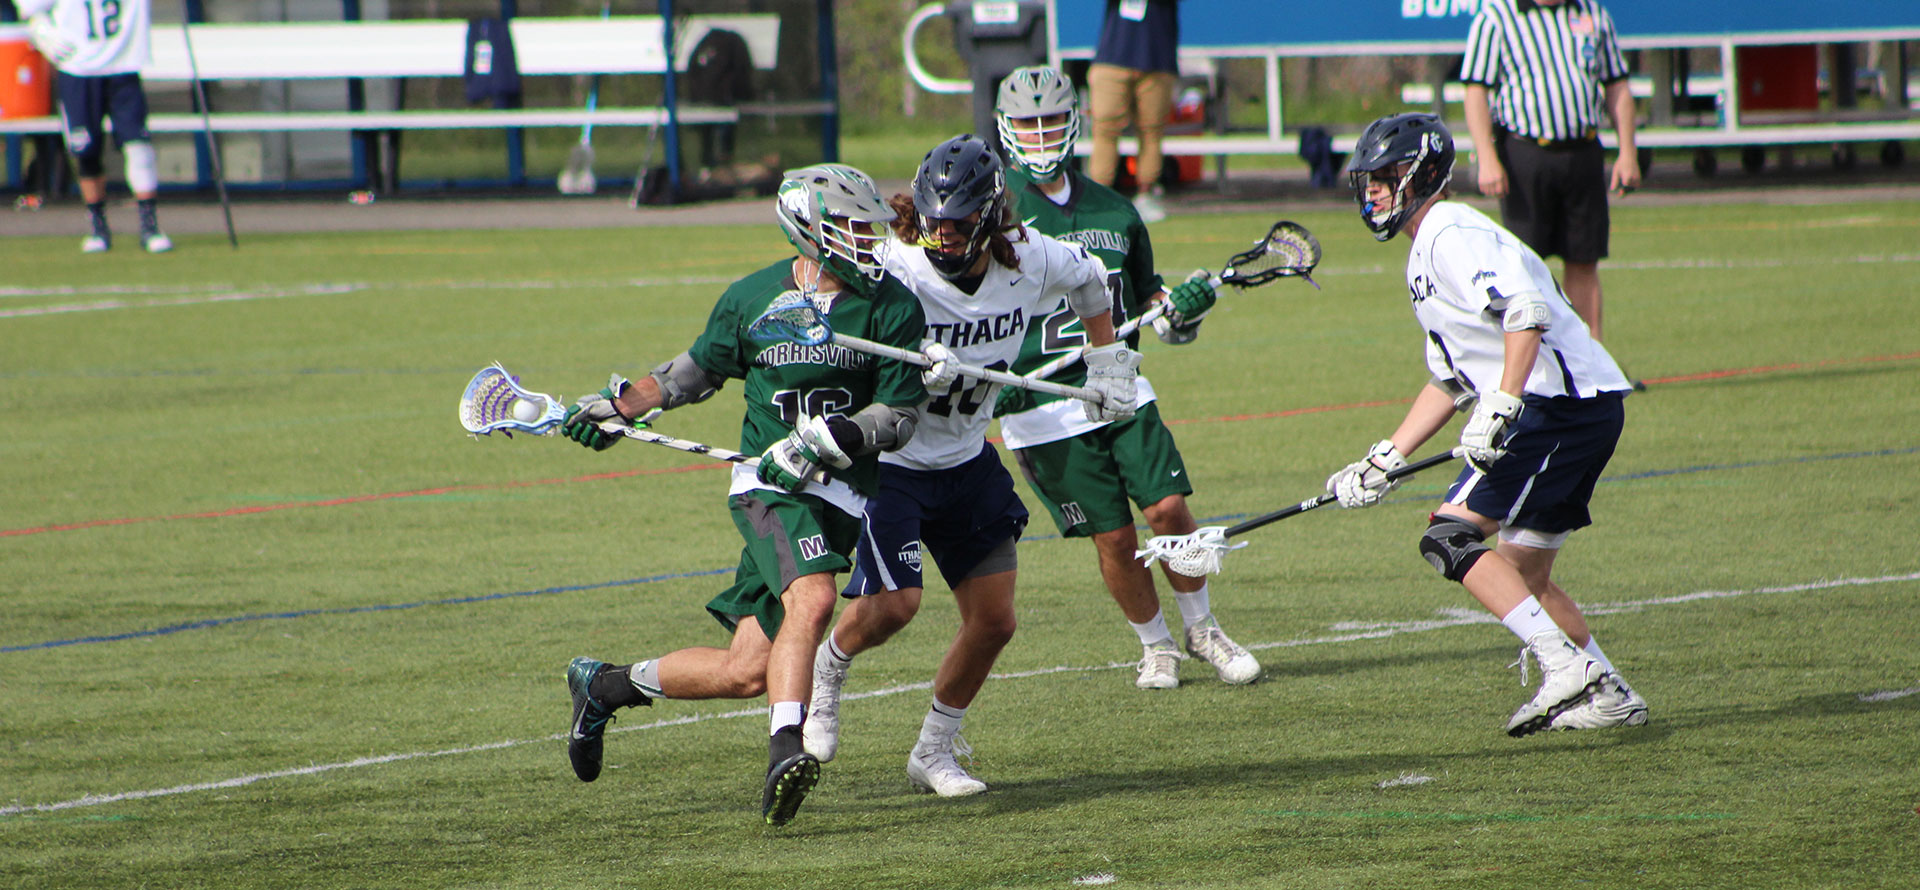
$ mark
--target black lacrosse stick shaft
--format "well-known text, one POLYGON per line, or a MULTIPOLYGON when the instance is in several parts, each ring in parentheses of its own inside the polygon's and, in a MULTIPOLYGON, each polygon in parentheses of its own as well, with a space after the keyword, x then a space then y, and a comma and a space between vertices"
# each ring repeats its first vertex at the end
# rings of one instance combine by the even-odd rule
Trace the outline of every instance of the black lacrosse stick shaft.
MULTIPOLYGON (((1277 511, 1252 518, 1227 528, 1222 534, 1226 537, 1230 537, 1336 502, 1337 495, 1323 494, 1277 511)), ((1450 451, 1434 455, 1385 474, 1388 480, 1395 480, 1453 460, 1456 456, 1450 451)))

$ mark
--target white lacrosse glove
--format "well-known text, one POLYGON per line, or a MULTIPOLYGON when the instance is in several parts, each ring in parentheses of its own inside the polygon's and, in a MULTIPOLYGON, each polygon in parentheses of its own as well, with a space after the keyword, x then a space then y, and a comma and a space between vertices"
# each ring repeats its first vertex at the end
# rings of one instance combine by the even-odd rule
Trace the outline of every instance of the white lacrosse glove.
POLYGON ((1329 477, 1326 486, 1327 494, 1335 496, 1342 508, 1365 508, 1376 504, 1401 483, 1387 478, 1387 473, 1407 466, 1407 461, 1390 440, 1382 440, 1371 448, 1366 459, 1352 463, 1329 477))
POLYGON ((1083 356, 1087 369, 1087 386, 1100 394, 1102 399, 1099 405, 1087 400, 1082 403, 1087 419, 1094 422, 1111 422, 1132 417, 1135 413, 1136 381, 1141 354, 1126 348, 1123 341, 1087 349, 1083 356))
POLYGON ((939 342, 930 340, 923 343, 922 352, 933 364, 922 371, 923 383, 931 396, 937 398, 948 394, 959 375, 953 365, 957 362, 949 349, 939 342))
POLYGON ((1484 471, 1506 454, 1505 447, 1510 424, 1520 416, 1524 407, 1521 399, 1503 391, 1496 390, 1482 395, 1475 406, 1462 432, 1461 445, 1464 451, 1463 457, 1477 469, 1484 471))
POLYGON ((71 60, 78 51, 78 44, 60 32, 49 14, 42 14, 29 17, 29 40, 38 52, 57 67, 71 60))
POLYGON ((842 470, 852 466, 852 460, 836 442, 825 417, 802 417, 792 433, 776 442, 765 451, 757 470, 757 476, 762 482, 795 492, 801 491, 821 464, 842 470))

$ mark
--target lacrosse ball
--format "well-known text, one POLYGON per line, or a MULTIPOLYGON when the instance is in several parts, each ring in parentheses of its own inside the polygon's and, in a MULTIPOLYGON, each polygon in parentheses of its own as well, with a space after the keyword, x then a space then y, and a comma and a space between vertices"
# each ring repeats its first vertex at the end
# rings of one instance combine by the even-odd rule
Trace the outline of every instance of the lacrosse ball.
POLYGON ((513 406, 512 411, 513 416, 517 421, 530 424, 538 421, 544 413, 544 408, 540 401, 529 399, 518 399, 513 406))

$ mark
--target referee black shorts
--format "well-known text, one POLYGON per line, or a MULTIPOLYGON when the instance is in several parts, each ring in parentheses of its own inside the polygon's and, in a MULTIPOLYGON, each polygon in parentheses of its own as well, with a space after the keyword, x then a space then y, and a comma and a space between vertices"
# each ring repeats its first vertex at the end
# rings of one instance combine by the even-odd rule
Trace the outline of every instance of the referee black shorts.
POLYGON ((1501 200, 1502 223, 1543 257, 1558 255, 1568 262, 1593 263, 1607 257, 1610 226, 1604 150, 1597 139, 1543 146, 1533 139, 1513 133, 1503 133, 1498 140, 1498 156, 1508 176, 1508 192, 1501 200))

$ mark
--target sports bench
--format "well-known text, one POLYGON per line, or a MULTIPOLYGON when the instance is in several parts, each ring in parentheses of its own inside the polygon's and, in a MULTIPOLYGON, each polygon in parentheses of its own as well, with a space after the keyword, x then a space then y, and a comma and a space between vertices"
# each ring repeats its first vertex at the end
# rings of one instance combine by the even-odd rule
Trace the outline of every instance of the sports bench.
MULTIPOLYGON (((281 22, 193 25, 191 58, 180 26, 154 25, 151 58, 141 77, 148 82, 191 82, 196 72, 202 82, 280 80, 462 78, 466 71, 468 21, 460 20, 281 22)), ((749 103, 734 107, 676 104, 647 107, 464 109, 381 109, 215 112, 204 122, 199 114, 153 114, 148 125, 154 133, 200 133, 205 125, 217 132, 343 132, 368 136, 367 146, 382 157, 379 186, 389 191, 397 185, 397 140, 388 139, 383 153, 371 138, 406 130, 497 129, 552 127, 661 126, 736 123, 742 113, 826 116, 837 113, 833 102, 749 103)), ((661 74, 666 71, 664 28, 661 16, 511 18, 510 27, 518 72, 523 76, 661 74)), ((712 30, 731 30, 743 37, 756 70, 772 70, 778 62, 779 16, 770 14, 675 16, 675 71, 684 72, 692 49, 712 30)), ((59 134, 58 116, 0 120, 0 136, 59 134)))

